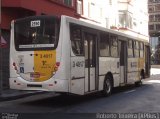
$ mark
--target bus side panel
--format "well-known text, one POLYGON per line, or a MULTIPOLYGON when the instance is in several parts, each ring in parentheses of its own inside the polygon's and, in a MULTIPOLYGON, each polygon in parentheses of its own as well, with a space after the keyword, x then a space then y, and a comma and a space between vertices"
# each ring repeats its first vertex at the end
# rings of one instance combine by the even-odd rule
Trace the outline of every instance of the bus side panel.
POLYGON ((136 80, 140 79, 138 77, 139 72, 138 71, 138 58, 128 58, 128 70, 127 74, 128 72, 127 84, 133 84, 136 80))
POLYGON ((103 90, 104 81, 105 77, 109 72, 112 73, 114 82, 113 86, 116 87, 120 85, 120 73, 119 62, 119 58, 114 58, 104 57, 100 57, 99 60, 99 90, 103 90))
POLYGON ((111 67, 109 61, 110 63, 110 58, 104 57, 99 57, 99 90, 103 90, 104 80, 107 73, 108 72, 110 71, 111 67))
POLYGON ((84 71, 85 67, 85 61, 84 57, 71 57, 71 82, 70 87, 71 93, 73 93, 83 95, 85 91, 84 90, 85 88, 84 86, 85 82, 84 84, 85 75, 84 71))
POLYGON ((140 78, 136 81, 140 80, 141 71, 145 69, 145 59, 143 58, 139 58, 138 63, 138 69, 139 73, 138 71, 138 78, 140 78))
POLYGON ((67 24, 66 19, 67 18, 63 17, 61 19, 61 25, 60 30, 59 41, 58 46, 56 50, 56 62, 59 62, 60 64, 60 65, 57 72, 56 73, 54 77, 56 80, 57 78, 57 83, 60 80, 65 83, 61 83, 62 86, 65 85, 65 90, 62 91, 65 92, 69 92, 69 88, 70 76, 70 44, 69 35, 68 22, 67 24))
POLYGON ((15 54, 16 54, 14 47, 13 49, 14 45, 14 40, 13 42, 14 36, 14 22, 12 21, 11 25, 11 29, 10 42, 10 79, 11 77, 15 77, 19 76, 16 71, 14 65, 13 67, 13 62, 14 62, 16 58, 15 54))
POLYGON ((113 76, 113 81, 114 79, 113 83, 114 81, 113 87, 116 87, 120 85, 120 79, 121 81, 120 76, 120 58, 111 58, 111 61, 109 62, 111 66, 111 72, 113 76))

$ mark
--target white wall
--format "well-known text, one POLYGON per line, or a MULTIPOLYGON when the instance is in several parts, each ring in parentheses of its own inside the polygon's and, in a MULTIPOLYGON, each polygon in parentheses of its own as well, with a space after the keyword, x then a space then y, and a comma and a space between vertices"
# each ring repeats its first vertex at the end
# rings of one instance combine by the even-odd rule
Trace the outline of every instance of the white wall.
POLYGON ((132 18, 132 27, 130 29, 131 31, 129 32, 130 31, 122 31, 128 33, 131 35, 135 35, 133 36, 137 35, 137 37, 143 38, 147 40, 148 41, 149 41, 148 32, 148 5, 147 0, 118 0, 119 4, 119 8, 117 9, 121 10, 125 10, 127 11, 131 14, 132 18), (127 1, 131 1, 129 2, 127 4, 127 1), (134 33, 131 32, 132 30, 134 33))
POLYGON ((148 35, 148 7, 147 0, 83 0, 83 14, 82 16, 94 21, 98 22, 101 26, 105 27, 110 28, 110 26, 114 26, 119 27, 119 10, 124 10, 128 11, 131 15, 132 19, 132 26, 129 31, 119 30, 119 31, 132 35, 143 38, 147 40, 149 40, 148 35))
POLYGON ((112 26, 117 26, 118 24, 118 20, 119 22, 118 18, 117 13, 118 15, 118 7, 117 0, 83 0, 83 14, 82 16, 90 19, 100 23, 103 27, 111 28, 109 27, 112 26))

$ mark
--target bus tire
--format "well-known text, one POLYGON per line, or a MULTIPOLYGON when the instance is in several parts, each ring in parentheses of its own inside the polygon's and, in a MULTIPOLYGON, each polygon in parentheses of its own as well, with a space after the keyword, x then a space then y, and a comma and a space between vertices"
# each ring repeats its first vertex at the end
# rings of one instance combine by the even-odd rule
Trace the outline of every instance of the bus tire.
POLYGON ((142 85, 142 81, 141 80, 137 82, 135 82, 135 86, 138 87, 140 87, 142 85))
POLYGON ((145 78, 144 70, 142 70, 140 74, 140 80, 141 81, 135 82, 135 86, 138 87, 142 85, 142 79, 146 79, 145 78))
POLYGON ((103 95, 104 96, 106 96, 104 97, 111 95, 113 86, 112 82, 112 78, 110 76, 106 76, 105 80, 104 80, 103 93, 102 91, 103 95))

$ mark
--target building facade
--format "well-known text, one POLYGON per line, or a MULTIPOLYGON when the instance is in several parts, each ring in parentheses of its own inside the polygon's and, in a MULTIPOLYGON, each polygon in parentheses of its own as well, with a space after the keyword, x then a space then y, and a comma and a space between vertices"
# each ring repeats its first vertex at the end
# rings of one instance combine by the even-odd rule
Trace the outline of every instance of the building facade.
POLYGON ((121 32, 144 39, 147 41, 149 41, 148 29, 148 20, 149 22, 148 15, 148 4, 147 0, 99 0, 101 1, 93 0, 83 0, 83 4, 82 11, 83 11, 81 15, 82 16, 85 18, 87 18, 97 22, 98 23, 102 26, 108 28, 114 29, 121 32))
POLYGON ((118 5, 119 23, 119 31, 135 36, 139 38, 146 39, 144 40, 149 41, 148 30, 148 13, 147 0, 118 0, 118 5))
POLYGON ((88 22, 91 22, 106 28, 109 28, 135 36, 139 38, 142 38, 146 40, 149 40, 148 35, 148 21, 147 0, 1 0, 2 5, 1 12, 1 22, 0 26, 2 30, 1 29, 1 34, 3 38, 7 43, 7 47, 3 48, 1 48, 2 55, 0 55, 0 59, 2 59, 0 64, 2 65, 1 71, 3 75, 3 80, 1 79, 3 83, 3 87, 4 87, 8 88, 9 68, 9 53, 10 31, 10 24, 12 20, 29 16, 38 15, 54 15, 58 16, 65 15, 73 17, 84 20, 88 22))
POLYGON ((149 20, 149 33, 150 37, 151 51, 152 52, 151 57, 151 63, 154 65, 160 65, 160 0, 148 0, 148 4, 149 20))

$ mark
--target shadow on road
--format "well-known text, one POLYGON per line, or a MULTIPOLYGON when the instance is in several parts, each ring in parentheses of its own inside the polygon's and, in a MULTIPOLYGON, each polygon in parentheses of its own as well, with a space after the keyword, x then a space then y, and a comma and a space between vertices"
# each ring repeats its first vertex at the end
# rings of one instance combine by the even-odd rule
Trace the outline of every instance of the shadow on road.
MULTIPOLYGON (((28 102, 24 102, 21 104, 25 105, 29 105, 41 107, 50 107, 54 108, 69 107, 82 104, 85 103, 87 104, 88 103, 94 102, 102 100, 106 102, 108 101, 109 102, 116 99, 118 97, 120 99, 125 97, 122 97, 126 95, 125 93, 133 90, 134 91, 137 93, 136 96, 141 96, 141 95, 146 93, 146 90, 151 90, 153 88, 152 85, 148 84, 144 84, 140 87, 136 87, 133 85, 131 85, 123 87, 114 88, 113 93, 111 96, 107 97, 103 97, 100 92, 92 94, 84 95, 85 96, 73 95, 59 95, 55 97, 52 97, 40 99, 28 102), (138 94, 137 92, 138 90, 138 94)), ((136 94, 133 93, 127 98, 131 97, 136 94)))

